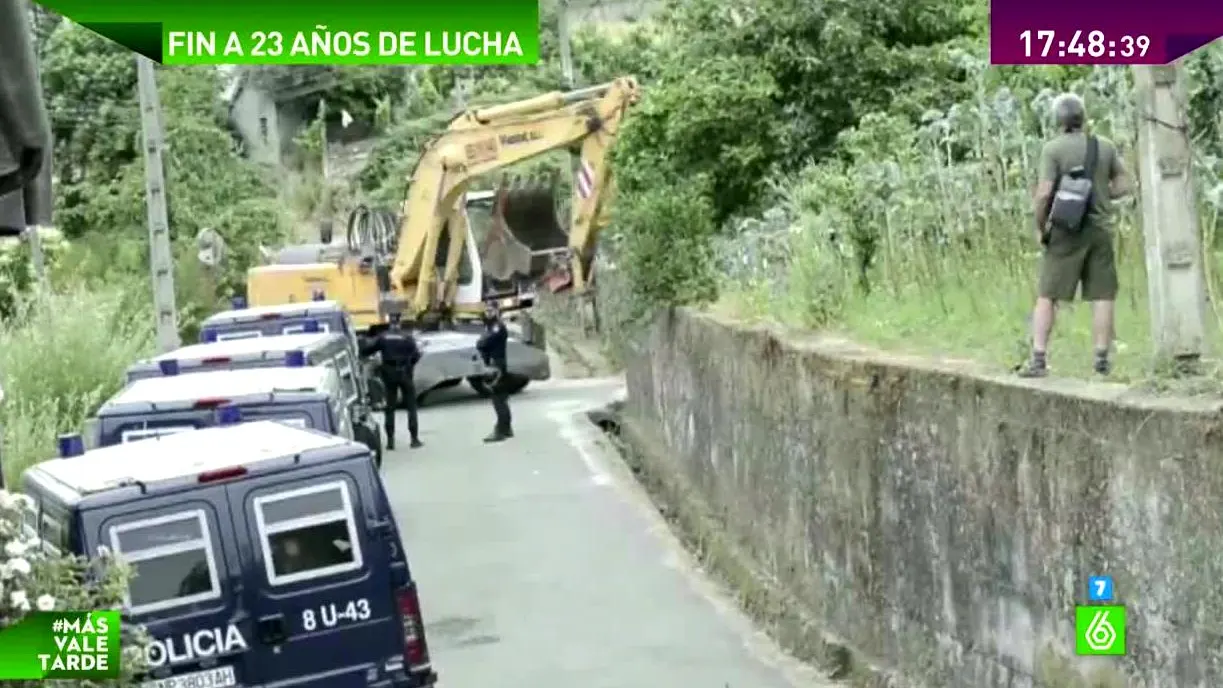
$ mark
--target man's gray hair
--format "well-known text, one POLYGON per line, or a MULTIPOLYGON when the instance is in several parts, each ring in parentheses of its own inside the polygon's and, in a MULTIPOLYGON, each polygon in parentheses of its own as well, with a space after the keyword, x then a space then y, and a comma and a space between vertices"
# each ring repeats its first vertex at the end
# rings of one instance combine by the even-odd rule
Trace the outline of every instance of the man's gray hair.
POLYGON ((1074 93, 1066 92, 1059 95, 1053 100, 1051 108, 1054 119, 1058 127, 1064 131, 1075 131, 1083 128, 1086 118, 1085 106, 1081 97, 1074 93))

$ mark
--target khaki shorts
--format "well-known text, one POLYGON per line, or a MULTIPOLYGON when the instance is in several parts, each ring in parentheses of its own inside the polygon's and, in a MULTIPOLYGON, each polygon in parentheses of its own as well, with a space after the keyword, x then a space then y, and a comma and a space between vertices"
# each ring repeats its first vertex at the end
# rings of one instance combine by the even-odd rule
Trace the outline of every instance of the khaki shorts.
POLYGON ((1042 259, 1039 282, 1039 296, 1057 301, 1073 301, 1081 283, 1081 298, 1086 301, 1115 301, 1118 289, 1118 282, 1112 236, 1109 230, 1096 227, 1087 227, 1076 233, 1068 233, 1060 229, 1053 230, 1042 259))

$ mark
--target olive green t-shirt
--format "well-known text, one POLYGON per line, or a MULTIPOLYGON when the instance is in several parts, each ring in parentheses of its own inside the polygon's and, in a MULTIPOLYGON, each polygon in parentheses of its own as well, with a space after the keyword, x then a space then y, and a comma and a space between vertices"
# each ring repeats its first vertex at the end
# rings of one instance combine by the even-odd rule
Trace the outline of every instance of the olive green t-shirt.
MULTIPOLYGON (((1110 140, 1097 135, 1098 154, 1093 181, 1092 203, 1084 223, 1087 226, 1106 228, 1111 225, 1111 210, 1110 183, 1122 173, 1122 167, 1116 147, 1110 140)), ((1055 188, 1060 178, 1074 168, 1086 165, 1087 149, 1087 136, 1082 132, 1060 134, 1045 144, 1040 156, 1040 181, 1051 182, 1055 188)))

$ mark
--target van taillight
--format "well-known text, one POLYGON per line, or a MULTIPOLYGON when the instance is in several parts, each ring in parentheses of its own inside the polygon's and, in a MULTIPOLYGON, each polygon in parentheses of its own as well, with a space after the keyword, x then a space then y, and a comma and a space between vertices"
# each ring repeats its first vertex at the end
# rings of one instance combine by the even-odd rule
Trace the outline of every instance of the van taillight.
POLYGON ((278 313, 264 313, 259 316, 261 320, 267 320, 278 319, 281 315, 278 313))
POLYGON ((398 607, 401 613, 405 640, 405 658, 409 673, 416 673, 428 671, 431 663, 425 635, 418 597, 415 585, 411 584, 397 592, 398 607))
POLYGON ((231 362, 231 358, 222 356, 220 357, 210 357, 202 358, 201 361, 202 364, 208 364, 227 363, 231 362))

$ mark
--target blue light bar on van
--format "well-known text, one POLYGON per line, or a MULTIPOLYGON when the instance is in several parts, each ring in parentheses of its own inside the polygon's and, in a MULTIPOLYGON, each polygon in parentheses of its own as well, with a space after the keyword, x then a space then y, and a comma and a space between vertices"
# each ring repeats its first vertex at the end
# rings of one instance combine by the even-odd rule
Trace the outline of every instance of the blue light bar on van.
POLYGON ((232 310, 242 310, 247 308, 247 302, 244 296, 236 296, 231 299, 231 304, 232 310))
POLYGON ((58 446, 58 453, 61 458, 69 458, 79 456, 84 454, 85 450, 83 438, 80 434, 73 433, 60 435, 57 440, 58 446))
POLYGON ((218 338, 218 334, 216 330, 210 329, 204 329, 201 334, 201 341, 207 343, 212 343, 216 342, 218 338))
POLYGON ((304 322, 303 325, 303 332, 308 333, 317 333, 321 331, 320 323, 316 320, 311 319, 304 322))
POLYGON ((179 365, 177 359, 165 359, 159 361, 158 364, 159 369, 162 375, 169 376, 173 376, 179 374, 179 365))
POLYGON ((222 406, 216 409, 216 421, 218 425, 230 425, 237 424, 242 422, 242 416, 241 409, 236 406, 222 406))
POLYGON ((312 301, 325 301, 325 292, 321 289, 316 289, 312 291, 312 301))
POLYGON ((285 357, 285 367, 305 367, 306 363, 305 353, 301 350, 287 351, 285 357))

